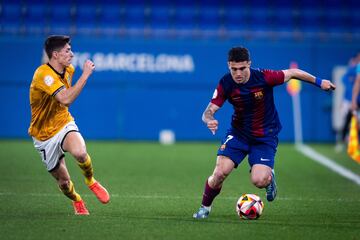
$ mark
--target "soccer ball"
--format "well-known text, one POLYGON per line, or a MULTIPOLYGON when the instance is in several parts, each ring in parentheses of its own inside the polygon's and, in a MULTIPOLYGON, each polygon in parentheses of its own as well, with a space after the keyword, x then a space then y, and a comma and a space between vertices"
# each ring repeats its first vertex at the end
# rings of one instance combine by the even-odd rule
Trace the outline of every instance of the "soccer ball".
POLYGON ((239 217, 244 219, 251 220, 256 219, 260 217, 262 213, 264 208, 264 204, 260 198, 260 197, 254 194, 243 194, 238 200, 236 204, 236 211, 239 217))

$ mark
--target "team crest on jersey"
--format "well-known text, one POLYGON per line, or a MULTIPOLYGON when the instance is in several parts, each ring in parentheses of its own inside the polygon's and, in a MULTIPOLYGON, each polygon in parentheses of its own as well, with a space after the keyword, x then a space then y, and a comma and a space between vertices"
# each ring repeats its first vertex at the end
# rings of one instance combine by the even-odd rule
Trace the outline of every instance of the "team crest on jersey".
POLYGON ((53 84, 54 80, 52 76, 48 75, 49 76, 45 76, 44 81, 44 82, 47 86, 51 86, 53 84))
POLYGON ((257 91, 259 92, 255 92, 254 95, 255 99, 259 100, 263 98, 263 92, 261 91, 257 91))
POLYGON ((225 150, 226 146, 227 143, 235 137, 232 135, 228 135, 226 139, 222 145, 221 144, 220 150, 223 151, 225 150))
POLYGON ((223 151, 225 150, 226 146, 226 144, 222 144, 220 147, 220 150, 223 151))

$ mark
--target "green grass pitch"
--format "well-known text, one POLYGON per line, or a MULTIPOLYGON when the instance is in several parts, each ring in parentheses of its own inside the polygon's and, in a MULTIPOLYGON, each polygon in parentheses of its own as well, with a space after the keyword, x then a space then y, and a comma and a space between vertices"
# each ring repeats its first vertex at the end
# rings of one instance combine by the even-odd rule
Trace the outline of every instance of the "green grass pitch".
MULTIPOLYGON (((218 144, 213 142, 206 143, 186 142, 168 146, 164 146, 149 142, 87 142, 88 151, 92 156, 96 178, 107 188, 111 195, 111 202, 106 205, 100 204, 86 187, 79 169, 72 158, 67 155, 67 164, 76 188, 86 202, 91 216, 74 216, 70 201, 60 193, 53 179, 46 171, 31 141, 1 140, 0 145, 0 225, 1 239, 165 239, 339 239, 360 239, 360 186, 342 177, 298 153, 291 144, 280 144, 275 165, 278 187, 278 198, 270 204, 265 199, 265 191, 254 187, 250 182, 247 160, 230 175, 225 183, 222 192, 213 203, 213 211, 208 219, 200 221, 192 219, 192 215, 199 207, 205 180, 213 170, 218 144), (258 220, 251 221, 240 220, 235 213, 235 204, 241 193, 256 193, 266 202, 263 214, 258 220)), ((360 165, 349 159, 345 153, 335 154, 332 145, 319 145, 311 145, 320 152, 359 175, 360 165)))

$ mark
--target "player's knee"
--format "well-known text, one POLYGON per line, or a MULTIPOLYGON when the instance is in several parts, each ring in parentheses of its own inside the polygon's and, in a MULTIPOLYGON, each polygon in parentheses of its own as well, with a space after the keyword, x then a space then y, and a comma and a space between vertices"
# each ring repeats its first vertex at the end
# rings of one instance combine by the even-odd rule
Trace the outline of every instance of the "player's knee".
POLYGON ((222 171, 215 171, 212 176, 212 177, 216 186, 217 185, 223 184, 221 183, 224 181, 227 176, 227 174, 226 174, 222 171))
POLYGON ((58 184, 60 188, 60 189, 67 190, 70 188, 70 179, 60 179, 58 180, 58 184))
POLYGON ((254 185, 259 188, 263 188, 267 186, 269 183, 268 178, 264 176, 252 176, 251 180, 254 185))
POLYGON ((85 150, 81 149, 78 150, 74 152, 73 151, 73 156, 80 162, 82 163, 86 161, 87 159, 88 154, 87 153, 85 150))

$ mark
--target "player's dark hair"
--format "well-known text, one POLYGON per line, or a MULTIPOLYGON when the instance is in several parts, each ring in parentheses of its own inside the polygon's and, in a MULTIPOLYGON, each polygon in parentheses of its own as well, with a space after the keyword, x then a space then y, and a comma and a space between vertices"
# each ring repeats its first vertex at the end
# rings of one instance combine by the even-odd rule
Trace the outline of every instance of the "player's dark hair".
POLYGON ((234 47, 229 50, 228 55, 228 61, 237 62, 250 61, 250 54, 247 48, 241 46, 239 47, 234 47))
POLYGON ((52 55, 53 51, 58 51, 62 49, 66 44, 70 44, 71 41, 69 36, 63 35, 50 35, 46 40, 44 44, 44 48, 49 59, 53 56, 52 55))

